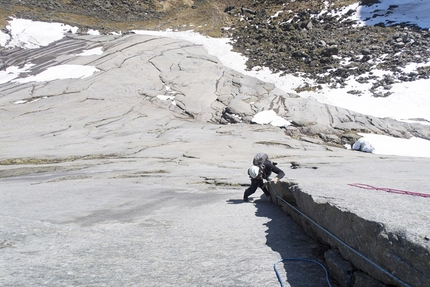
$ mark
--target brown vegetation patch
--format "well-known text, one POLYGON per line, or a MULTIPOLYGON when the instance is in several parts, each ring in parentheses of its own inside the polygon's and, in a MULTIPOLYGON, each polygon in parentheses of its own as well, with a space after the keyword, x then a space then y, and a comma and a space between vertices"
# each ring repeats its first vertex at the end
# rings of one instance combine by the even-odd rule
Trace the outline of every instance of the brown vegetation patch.
MULTIPOLYGON (((113 1, 60 0, 55 2, 44 0, 24 2, 16 0, 0 0, 0 27, 4 28, 7 24, 7 18, 13 17, 52 22, 58 22, 80 27, 99 30, 107 33, 113 31, 124 31, 136 29, 144 29, 159 30, 172 29, 181 31, 186 30, 193 30, 212 37, 222 37, 222 27, 236 26, 239 19, 231 16, 225 12, 228 7, 234 7, 238 9, 242 7, 254 10, 264 9, 268 14, 278 12, 285 4, 291 11, 299 11, 303 9, 321 9, 324 4, 320 1, 297 0, 292 2, 275 0, 270 1, 256 0, 221 0, 217 1, 201 0, 149 0, 136 2, 131 0, 113 1)), ((346 5, 356 2, 352 0, 331 1, 331 7, 346 5)))

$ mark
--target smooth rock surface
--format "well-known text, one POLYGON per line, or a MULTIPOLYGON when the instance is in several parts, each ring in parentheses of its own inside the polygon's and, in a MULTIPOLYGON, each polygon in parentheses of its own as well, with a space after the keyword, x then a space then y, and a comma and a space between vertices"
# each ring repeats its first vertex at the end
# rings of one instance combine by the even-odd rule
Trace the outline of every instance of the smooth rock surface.
MULTIPOLYGON (((407 135, 428 131, 423 125, 416 128, 390 120, 376 119, 304 100, 284 93, 272 86, 224 67, 201 47, 187 42, 150 36, 71 36, 42 49, 7 51, 2 59, 7 66, 35 63, 31 75, 60 64, 95 66, 100 71, 87 78, 23 83, 8 83, 0 85, 0 185, 0 253, 0 284, 6 286, 75 285, 98 286, 271 286, 278 285, 272 263, 286 257, 322 258, 322 247, 303 233, 302 229, 276 206, 259 199, 261 192, 257 190, 253 203, 242 203, 243 192, 249 182, 246 172, 256 152, 267 152, 287 174, 285 181, 296 181, 304 194, 297 204, 310 215, 317 204, 334 207, 331 212, 314 211, 337 232, 353 237, 355 226, 353 222, 337 224, 337 210, 383 225, 385 230, 427 251, 418 262, 428 262, 430 228, 427 199, 357 189, 346 184, 360 181, 378 186, 428 192, 428 159, 380 156, 340 149, 341 138, 357 129, 357 125, 366 130, 407 135), (288 120, 300 122, 293 130, 248 124, 255 112, 272 109, 288 120), (103 46, 103 55, 77 56, 82 51, 103 46), (243 119, 236 124, 222 125, 218 124, 237 113, 243 119), (337 143, 336 147, 326 145, 317 134, 324 132, 337 143), (345 124, 347 118, 353 127, 341 132, 333 126, 345 124), (288 169, 293 161, 299 164, 297 169, 288 169), (159 96, 176 97, 168 101, 159 96)), ((279 267, 289 286, 325 286, 324 271, 287 263, 279 267)), ((412 284, 425 279, 428 273, 403 278, 412 284)), ((380 252, 390 252, 389 246, 380 252)), ((413 254, 408 248, 404 254, 413 254)))

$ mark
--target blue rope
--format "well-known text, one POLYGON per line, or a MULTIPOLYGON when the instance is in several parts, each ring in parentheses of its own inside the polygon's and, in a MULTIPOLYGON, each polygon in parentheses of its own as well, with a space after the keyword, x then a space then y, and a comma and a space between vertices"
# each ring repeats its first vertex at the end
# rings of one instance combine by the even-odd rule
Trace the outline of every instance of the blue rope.
POLYGON ((314 260, 305 259, 301 258, 285 258, 278 260, 274 265, 274 270, 278 279, 278 280, 281 285, 281 287, 284 287, 284 285, 282 281, 282 279, 276 267, 277 264, 284 261, 302 261, 316 264, 323 268, 324 271, 326 276, 326 280, 329 287, 333 287, 332 286, 329 280, 329 275, 327 269, 320 263, 314 260))

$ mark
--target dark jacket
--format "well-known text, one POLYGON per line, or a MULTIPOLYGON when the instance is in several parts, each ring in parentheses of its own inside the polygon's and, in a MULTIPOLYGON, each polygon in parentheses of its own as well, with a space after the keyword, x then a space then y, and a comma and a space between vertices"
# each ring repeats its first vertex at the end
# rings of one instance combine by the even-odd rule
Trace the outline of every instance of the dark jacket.
POLYGON ((276 175, 277 173, 277 178, 280 179, 284 177, 285 175, 285 173, 270 161, 266 160, 264 164, 263 174, 262 177, 267 180, 273 171, 276 175))

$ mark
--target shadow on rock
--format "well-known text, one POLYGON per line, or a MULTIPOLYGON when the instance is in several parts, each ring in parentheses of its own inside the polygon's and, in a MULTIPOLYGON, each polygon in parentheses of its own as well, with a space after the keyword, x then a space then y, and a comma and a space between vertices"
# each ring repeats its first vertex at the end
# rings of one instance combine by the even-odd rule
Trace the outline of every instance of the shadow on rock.
MULTIPOLYGON (((325 250, 324 246, 316 242, 306 235, 300 226, 296 223, 277 206, 267 201, 263 194, 260 199, 255 200, 254 203, 257 209, 256 216, 268 218, 270 220, 265 224, 267 227, 266 244, 274 251, 280 254, 280 259, 289 259, 275 265, 283 283, 288 282, 289 286, 296 287, 302 287, 329 286, 326 280, 326 274, 323 268, 316 263, 300 261, 299 259, 313 260, 322 263, 323 254, 325 250)), ((274 276, 277 276, 274 270, 274 276)))
POLYGON ((226 201, 229 204, 246 204, 253 203, 253 197, 248 197, 249 201, 245 201, 242 199, 230 199, 226 201))

